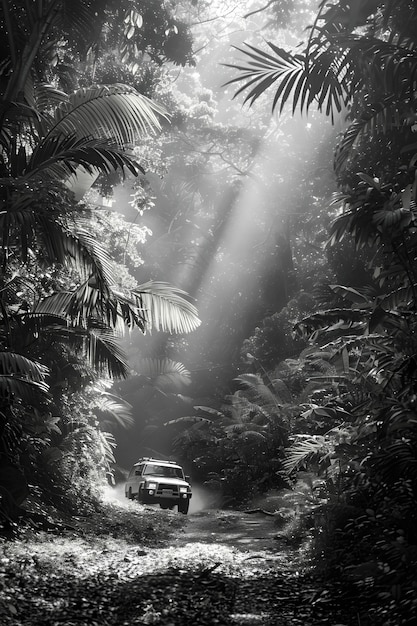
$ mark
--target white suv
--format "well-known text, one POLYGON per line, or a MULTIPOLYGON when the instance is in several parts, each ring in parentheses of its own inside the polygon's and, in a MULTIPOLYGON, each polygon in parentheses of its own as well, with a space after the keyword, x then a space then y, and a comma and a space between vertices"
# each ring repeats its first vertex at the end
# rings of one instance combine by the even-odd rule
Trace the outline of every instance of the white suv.
POLYGON ((191 489, 189 482, 189 477, 184 475, 182 467, 173 461, 168 461, 144 457, 134 464, 128 476, 125 486, 125 496, 130 499, 137 498, 140 503, 147 504, 159 504, 162 509, 171 509, 177 504, 179 513, 187 514, 189 509, 189 503, 192 496, 191 489))

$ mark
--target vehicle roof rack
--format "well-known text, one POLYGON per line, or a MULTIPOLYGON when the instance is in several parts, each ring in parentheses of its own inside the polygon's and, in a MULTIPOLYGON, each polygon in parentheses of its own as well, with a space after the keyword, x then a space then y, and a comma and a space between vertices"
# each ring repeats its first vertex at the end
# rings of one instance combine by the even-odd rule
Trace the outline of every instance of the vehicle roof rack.
POLYGON ((158 459, 150 457, 142 457, 136 462, 139 463, 140 463, 144 461, 148 462, 165 463, 176 465, 178 465, 179 464, 175 461, 170 460, 158 459))

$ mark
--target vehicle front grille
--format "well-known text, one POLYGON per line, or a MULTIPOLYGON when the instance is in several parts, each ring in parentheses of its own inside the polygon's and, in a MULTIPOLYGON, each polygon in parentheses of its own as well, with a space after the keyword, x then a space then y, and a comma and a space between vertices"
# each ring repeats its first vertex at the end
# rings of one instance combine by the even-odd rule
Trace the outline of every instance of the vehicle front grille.
POLYGON ((169 484, 159 483, 157 491, 157 495, 169 495, 178 496, 179 491, 178 490, 178 486, 176 485, 169 484))

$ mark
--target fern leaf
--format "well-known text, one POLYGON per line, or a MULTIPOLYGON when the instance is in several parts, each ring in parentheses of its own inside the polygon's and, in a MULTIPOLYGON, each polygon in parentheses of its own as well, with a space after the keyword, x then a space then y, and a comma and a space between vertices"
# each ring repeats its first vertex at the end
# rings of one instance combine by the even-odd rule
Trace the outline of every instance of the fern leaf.
POLYGON ((286 457, 283 462, 283 468, 285 472, 289 473, 311 461, 315 457, 319 457, 328 454, 331 450, 330 444, 323 436, 317 435, 297 435, 297 440, 286 452, 286 457))

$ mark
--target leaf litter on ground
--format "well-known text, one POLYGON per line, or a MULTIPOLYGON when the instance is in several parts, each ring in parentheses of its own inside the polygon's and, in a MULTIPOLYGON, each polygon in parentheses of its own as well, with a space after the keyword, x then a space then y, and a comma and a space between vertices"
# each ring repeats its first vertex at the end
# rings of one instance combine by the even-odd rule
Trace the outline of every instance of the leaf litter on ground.
POLYGON ((222 543, 223 533, 232 533, 239 519, 239 513, 220 511, 201 514, 202 523, 213 522, 209 542, 205 543, 202 536, 187 535, 187 518, 171 511, 165 511, 128 502, 103 502, 88 516, 73 517, 48 530, 35 531, 29 527, 12 541, 0 540, 0 626, 131 626, 156 623, 162 626, 185 626, 262 624, 272 626, 335 626, 343 623, 340 606, 334 605, 333 597, 316 579, 300 550, 279 543, 274 555, 265 550, 251 550, 250 543, 244 548, 222 543))

